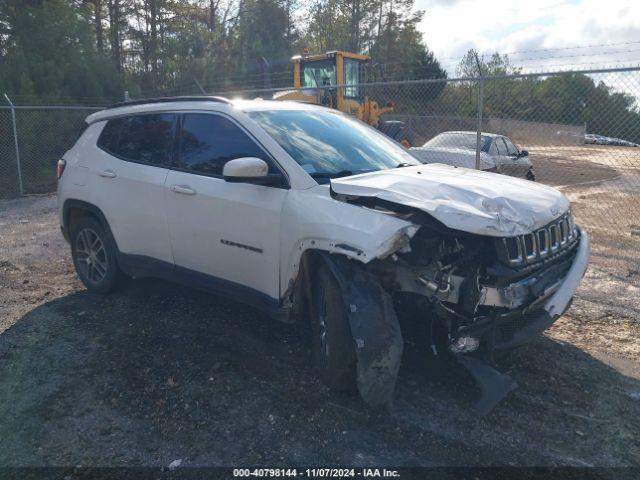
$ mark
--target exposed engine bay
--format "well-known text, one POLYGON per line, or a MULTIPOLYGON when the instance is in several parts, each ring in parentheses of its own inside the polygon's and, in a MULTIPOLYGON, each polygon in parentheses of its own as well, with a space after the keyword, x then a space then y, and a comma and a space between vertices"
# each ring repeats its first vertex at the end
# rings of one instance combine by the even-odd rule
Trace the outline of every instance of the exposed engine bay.
MULTIPOLYGON (((511 317, 525 315, 536 310, 556 291, 571 265, 579 240, 579 232, 573 223, 569 212, 537 232, 517 237, 493 238, 449 230, 431 221, 420 228, 404 252, 398 252, 382 260, 371 263, 369 267, 380 279, 389 291, 413 294, 428 311, 429 321, 436 321, 438 326, 446 328, 451 353, 464 353, 476 350, 480 345, 480 338, 487 330, 498 328, 511 317)), ((503 328, 494 339, 493 349, 509 340, 503 328)), ((432 348, 443 348, 435 344, 432 348)))

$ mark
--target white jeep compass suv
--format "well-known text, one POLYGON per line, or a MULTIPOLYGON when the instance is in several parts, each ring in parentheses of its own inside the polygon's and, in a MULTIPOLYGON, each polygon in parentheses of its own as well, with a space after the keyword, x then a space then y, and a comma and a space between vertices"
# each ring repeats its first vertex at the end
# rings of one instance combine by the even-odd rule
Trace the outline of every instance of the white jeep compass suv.
POLYGON ((588 235, 574 224, 568 200, 555 189, 521 179, 440 164, 423 165, 398 144, 376 130, 340 112, 304 104, 258 100, 232 102, 218 97, 181 97, 120 104, 88 116, 86 129, 60 162, 58 194, 60 222, 79 277, 90 291, 106 293, 114 289, 121 277, 159 276, 246 302, 282 320, 312 321, 313 349, 322 381, 334 389, 357 389, 369 405, 389 405, 398 371, 404 341, 394 306, 411 303, 412 321, 426 327, 429 354, 456 358, 482 384, 484 396, 477 408, 486 411, 514 386, 507 377, 490 368, 491 353, 520 345, 544 330, 565 312, 588 264, 588 235))

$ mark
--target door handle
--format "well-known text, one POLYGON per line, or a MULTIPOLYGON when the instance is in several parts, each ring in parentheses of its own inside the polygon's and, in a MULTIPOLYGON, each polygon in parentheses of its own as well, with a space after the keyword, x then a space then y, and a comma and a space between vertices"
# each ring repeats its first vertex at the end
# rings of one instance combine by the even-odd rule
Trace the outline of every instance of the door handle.
POLYGON ((116 173, 115 173, 111 170, 105 170, 100 172, 99 171, 99 176, 106 178, 113 178, 117 177, 116 173))
POLYGON ((190 195, 195 195, 196 191, 188 186, 182 185, 173 185, 169 188, 174 192, 179 194, 190 195))

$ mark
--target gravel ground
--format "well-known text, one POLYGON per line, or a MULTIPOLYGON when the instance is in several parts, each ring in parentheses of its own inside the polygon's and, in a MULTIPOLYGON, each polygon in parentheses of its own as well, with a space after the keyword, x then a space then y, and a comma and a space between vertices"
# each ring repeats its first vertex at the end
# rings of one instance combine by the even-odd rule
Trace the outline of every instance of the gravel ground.
POLYGON ((639 237, 589 225, 589 198, 602 198, 601 185, 566 190, 575 203, 574 209, 595 240, 592 263, 570 311, 538 340, 499 359, 500 370, 508 372, 520 385, 488 416, 478 419, 471 407, 478 394, 469 377, 460 368, 425 364, 421 353, 410 345, 406 350, 392 412, 381 416, 368 411, 357 398, 329 393, 315 378, 310 362, 307 329, 278 323, 247 307, 163 282, 147 280, 131 281, 116 293, 104 297, 86 293, 74 274, 68 247, 59 232, 53 195, 0 202, 0 465, 166 466, 180 458, 183 466, 237 465, 376 465, 413 466, 454 465, 617 466, 640 465, 640 315, 639 237))

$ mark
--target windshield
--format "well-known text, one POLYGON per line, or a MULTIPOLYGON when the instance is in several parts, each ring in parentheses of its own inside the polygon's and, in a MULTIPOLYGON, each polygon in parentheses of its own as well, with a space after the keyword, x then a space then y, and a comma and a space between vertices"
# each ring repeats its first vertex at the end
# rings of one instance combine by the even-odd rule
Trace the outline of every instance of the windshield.
POLYGON ((336 72, 335 61, 329 60, 322 61, 315 61, 302 63, 302 87, 311 87, 334 86, 336 85, 336 72))
MULTIPOLYGON (((476 137, 476 133, 465 133, 450 132, 446 133, 441 133, 427 142, 424 146, 460 148, 475 150, 477 141, 476 137)), ((481 151, 488 152, 491 140, 489 136, 481 136, 481 151)))
POLYGON ((276 140, 283 149, 306 171, 316 179, 343 176, 410 165, 421 165, 418 161, 402 147, 378 131, 350 117, 327 110, 273 110, 271 111, 248 111, 248 115, 276 140))

